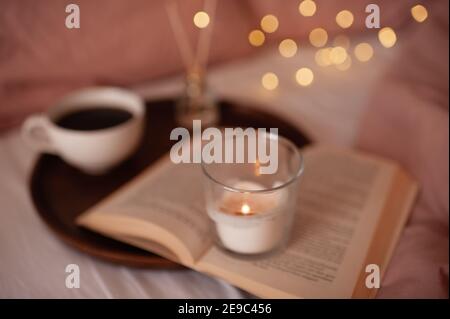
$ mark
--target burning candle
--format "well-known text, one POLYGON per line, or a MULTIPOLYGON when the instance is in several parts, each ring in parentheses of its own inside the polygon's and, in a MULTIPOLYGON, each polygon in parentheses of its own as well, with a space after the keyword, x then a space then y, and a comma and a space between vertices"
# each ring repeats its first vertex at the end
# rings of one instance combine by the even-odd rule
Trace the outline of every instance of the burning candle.
MULTIPOLYGON (((260 169, 260 161, 238 163, 202 163, 206 210, 213 223, 218 245, 228 251, 244 255, 265 255, 281 248, 287 243, 294 216, 297 196, 297 187, 299 178, 303 171, 303 159, 296 146, 283 137, 267 134, 266 145, 277 143, 277 153, 278 164, 276 172, 262 173, 260 169)), ((247 151, 244 147, 244 158, 249 158, 247 151)))
POLYGON ((265 189, 263 186, 257 183, 246 181, 242 181, 233 185, 234 189, 242 190, 242 192, 226 192, 217 204, 208 207, 208 214, 215 223, 217 234, 222 244, 225 248, 234 252, 245 254, 258 254, 267 252, 272 250, 281 244, 288 228, 291 223, 289 211, 286 206, 285 190, 279 189, 272 192, 257 192, 265 189))

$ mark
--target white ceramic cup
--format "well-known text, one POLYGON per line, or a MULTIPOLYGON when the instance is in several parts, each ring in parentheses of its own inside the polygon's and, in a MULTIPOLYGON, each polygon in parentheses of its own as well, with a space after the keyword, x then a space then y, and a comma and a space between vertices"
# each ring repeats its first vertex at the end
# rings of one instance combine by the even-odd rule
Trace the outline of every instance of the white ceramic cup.
POLYGON ((63 160, 87 173, 96 175, 104 173, 120 163, 135 151, 140 141, 143 132, 145 111, 144 102, 138 95, 123 89, 107 87, 85 89, 71 94, 42 114, 30 116, 22 126, 22 136, 31 146, 39 151, 59 155, 63 160), (80 110, 87 109, 93 107, 105 107, 125 110, 131 113, 132 117, 123 123, 104 129, 86 131, 69 129, 58 126, 55 121, 65 114, 80 110))

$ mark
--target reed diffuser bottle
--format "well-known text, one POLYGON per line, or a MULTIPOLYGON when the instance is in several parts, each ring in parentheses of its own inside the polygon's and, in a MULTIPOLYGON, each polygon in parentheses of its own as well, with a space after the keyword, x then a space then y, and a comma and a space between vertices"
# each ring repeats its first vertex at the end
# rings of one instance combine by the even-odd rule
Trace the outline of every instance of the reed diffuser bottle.
POLYGON ((176 119, 179 124, 187 128, 191 128, 192 126, 193 120, 201 120, 204 127, 211 126, 217 124, 219 117, 217 104, 215 98, 208 89, 205 72, 200 68, 192 68, 186 73, 184 90, 177 104, 176 115, 176 119))

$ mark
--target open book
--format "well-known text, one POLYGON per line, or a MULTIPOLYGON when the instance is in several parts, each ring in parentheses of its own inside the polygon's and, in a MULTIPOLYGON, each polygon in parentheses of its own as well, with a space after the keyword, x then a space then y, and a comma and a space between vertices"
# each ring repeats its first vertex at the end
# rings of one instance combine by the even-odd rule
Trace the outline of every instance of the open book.
POLYGON ((417 184, 396 164, 390 161, 355 151, 343 150, 320 146, 311 146, 304 149, 305 169, 299 188, 297 209, 290 242, 284 250, 264 259, 251 260, 234 257, 215 245, 211 223, 205 210, 202 185, 202 172, 199 164, 173 164, 167 156, 78 218, 78 224, 116 239, 161 255, 193 269, 219 277, 257 296, 271 298, 351 298, 368 298, 376 295, 376 288, 366 288, 366 264, 377 264, 382 275, 385 270, 417 193, 417 184))

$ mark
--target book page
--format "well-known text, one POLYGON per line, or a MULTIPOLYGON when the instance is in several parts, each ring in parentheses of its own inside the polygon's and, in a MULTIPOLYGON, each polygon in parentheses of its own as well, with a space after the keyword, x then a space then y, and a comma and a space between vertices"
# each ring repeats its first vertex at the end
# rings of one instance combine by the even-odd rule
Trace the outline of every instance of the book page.
POLYGON ((234 284, 263 297, 295 297, 318 298, 351 297, 362 268, 376 226, 391 187, 396 168, 394 164, 356 153, 317 147, 312 147, 305 151, 305 171, 299 186, 299 198, 295 221, 290 242, 284 251, 266 259, 249 260, 233 257, 216 247, 212 248, 202 259, 198 266, 199 269, 227 279, 234 284))
MULTIPOLYGON (((77 222, 81 225, 145 249, 152 246, 144 242, 151 240, 167 247, 177 256, 179 262, 190 265, 210 247, 212 242, 211 228, 204 208, 201 167, 197 164, 173 164, 167 156, 146 171, 103 201, 82 215, 77 222), (135 238, 140 238, 139 242, 135 238)), ((168 254, 164 252, 163 256, 171 258, 168 254)))

